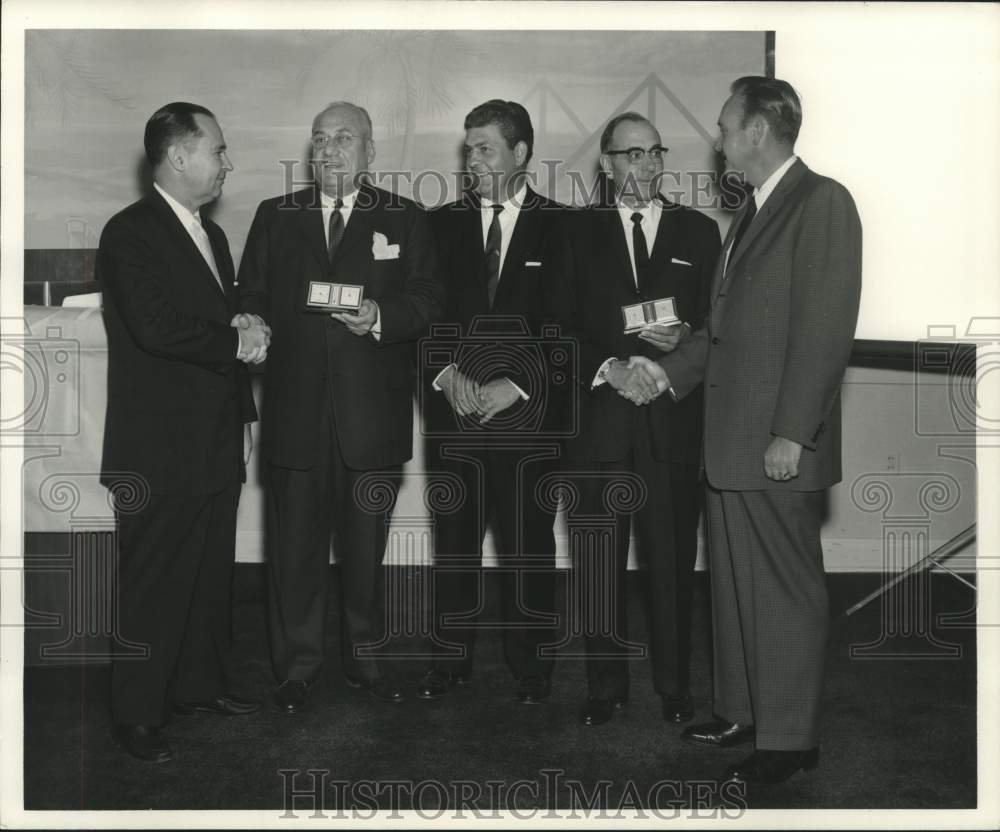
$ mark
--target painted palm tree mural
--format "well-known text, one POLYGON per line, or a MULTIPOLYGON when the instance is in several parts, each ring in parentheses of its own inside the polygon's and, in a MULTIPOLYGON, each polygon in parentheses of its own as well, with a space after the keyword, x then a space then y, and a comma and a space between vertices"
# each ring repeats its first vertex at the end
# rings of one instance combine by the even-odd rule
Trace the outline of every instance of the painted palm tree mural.
POLYGON ((413 168, 418 119, 422 115, 438 117, 452 109, 455 103, 453 89, 458 70, 474 55, 462 34, 446 31, 360 31, 333 35, 306 36, 313 43, 312 56, 295 81, 301 95, 309 98, 319 84, 326 83, 338 96, 364 104, 376 122, 388 129, 390 136, 402 138, 397 169, 406 171, 413 168))

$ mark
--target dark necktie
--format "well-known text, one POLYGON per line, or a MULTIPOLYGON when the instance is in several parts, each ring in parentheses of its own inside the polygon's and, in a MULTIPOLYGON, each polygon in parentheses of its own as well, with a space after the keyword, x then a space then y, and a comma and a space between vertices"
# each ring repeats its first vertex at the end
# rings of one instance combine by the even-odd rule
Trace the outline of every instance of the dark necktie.
POLYGON ((490 206, 494 213, 487 234, 485 252, 488 294, 490 307, 492 308, 500 276, 501 246, 501 233, 499 216, 503 209, 503 205, 495 204, 490 206))
POLYGON ((343 205, 343 201, 339 197, 335 202, 334 208, 331 212, 329 219, 328 230, 328 246, 329 260, 332 268, 336 250, 343 236, 345 227, 343 217, 340 210, 343 205))
POLYGON ((633 223, 632 236, 636 270, 637 287, 641 292, 648 280, 649 262, 649 255, 647 247, 646 238, 641 226, 643 215, 639 212, 635 212, 630 216, 633 223))
POLYGON ((730 255, 735 252, 746 231, 752 222, 757 212, 757 206, 755 198, 752 193, 749 197, 749 203, 734 237, 732 246, 730 250, 730 255))

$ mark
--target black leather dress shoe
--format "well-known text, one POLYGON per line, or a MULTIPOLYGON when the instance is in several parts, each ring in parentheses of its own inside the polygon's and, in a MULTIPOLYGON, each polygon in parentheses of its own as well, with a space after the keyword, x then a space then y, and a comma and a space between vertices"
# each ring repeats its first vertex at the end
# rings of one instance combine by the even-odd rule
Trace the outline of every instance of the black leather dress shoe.
POLYGON ((303 709, 306 705, 309 683, 304 680, 286 680, 279 685, 274 694, 274 700, 279 710, 289 714, 293 714, 303 709))
POLYGON ((721 720, 714 721, 693 726, 686 729, 681 733, 681 738, 686 741, 721 747, 729 747, 755 740, 755 729, 753 725, 742 725, 721 720))
POLYGON ((398 683, 390 677, 377 677, 373 679, 362 679, 345 674, 347 682, 350 687, 364 689, 374 697, 382 701, 396 703, 401 703, 404 699, 404 695, 398 683))
POLYGON ((517 687, 517 698, 520 703, 528 705, 536 704, 547 698, 550 694, 550 679, 539 675, 529 675, 519 679, 517 687))
POLYGON ((172 751, 158 728, 153 726, 114 724, 112 731, 112 738, 115 745, 128 751, 133 757, 148 762, 161 763, 170 760, 172 756, 172 751))
POLYGON ((676 723, 686 722, 690 720, 694 717, 694 710, 692 696, 688 693, 681 694, 672 694, 664 695, 662 701, 662 713, 665 720, 676 723))
POLYGON ((623 708, 626 700, 621 697, 611 697, 609 698, 590 698, 581 709, 579 713, 579 722, 584 725, 593 726, 602 724, 610 721, 615 711, 623 708))
POLYGON ((808 771, 818 766, 818 747, 807 750, 786 751, 782 750, 758 750, 741 762, 726 769, 722 780, 743 782, 749 785, 773 785, 781 783, 800 770, 808 771))
POLYGON ((472 675, 468 673, 454 673, 434 668, 424 673, 417 685, 416 697, 426 700, 434 700, 443 696, 454 686, 463 686, 469 684, 472 675))
POLYGON ((242 698, 232 694, 226 694, 213 700, 201 702, 175 703, 172 707, 172 714, 179 716, 186 716, 199 712, 210 713, 225 716, 239 716, 251 714, 259 710, 261 706, 259 702, 242 698))

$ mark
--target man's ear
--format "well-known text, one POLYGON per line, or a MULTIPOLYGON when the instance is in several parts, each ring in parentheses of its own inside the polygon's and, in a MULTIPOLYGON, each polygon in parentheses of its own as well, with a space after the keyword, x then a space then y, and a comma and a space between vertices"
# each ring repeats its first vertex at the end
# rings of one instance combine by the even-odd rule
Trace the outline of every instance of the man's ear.
POLYGON ((611 157, 601 152, 599 159, 600 166, 604 173, 610 178, 613 172, 611 162, 611 157))
POLYGON ((747 134, 750 140, 755 146, 759 146, 770 128, 767 122, 761 115, 755 115, 749 121, 747 128, 747 134))
POLYGON ((524 166, 526 163, 528 152, 527 143, 523 141, 519 141, 514 145, 513 152, 515 160, 518 167, 524 166))
POLYGON ((185 150, 181 143, 175 143, 168 146, 165 156, 166 162, 178 173, 183 172, 186 168, 187 160, 185 150))
POLYGON ((366 154, 367 164, 370 165, 374 161, 375 157, 375 147, 374 142, 370 139, 366 139, 366 154))

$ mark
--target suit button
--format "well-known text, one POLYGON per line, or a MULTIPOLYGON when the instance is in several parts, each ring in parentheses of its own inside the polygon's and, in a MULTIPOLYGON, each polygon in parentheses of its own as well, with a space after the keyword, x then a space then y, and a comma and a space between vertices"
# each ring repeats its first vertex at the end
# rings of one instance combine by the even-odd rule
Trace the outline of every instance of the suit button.
POLYGON ((718 345, 721 343, 721 339, 717 337, 712 337, 711 342, 714 345, 718 345))

